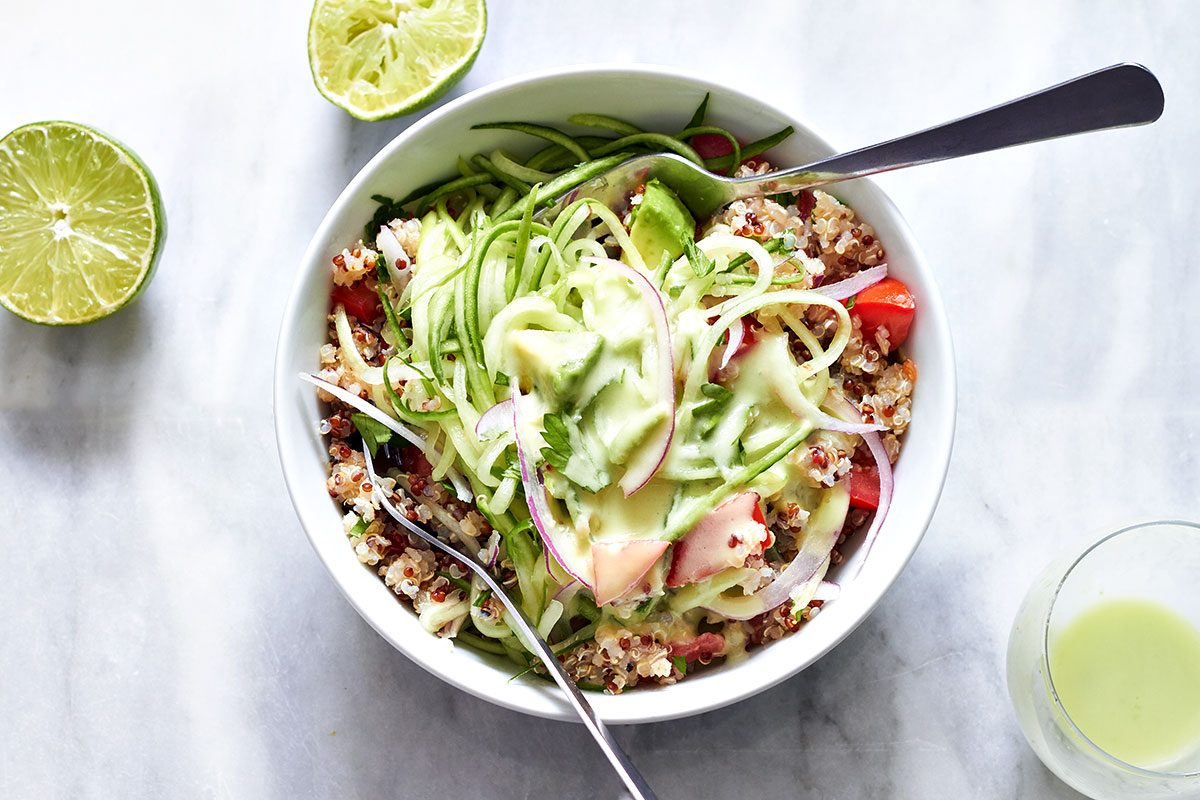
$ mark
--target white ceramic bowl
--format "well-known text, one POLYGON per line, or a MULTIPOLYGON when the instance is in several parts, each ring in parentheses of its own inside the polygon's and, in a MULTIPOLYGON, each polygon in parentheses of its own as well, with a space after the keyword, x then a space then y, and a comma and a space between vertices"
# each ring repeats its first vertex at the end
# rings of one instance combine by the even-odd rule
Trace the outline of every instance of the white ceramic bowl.
MULTIPOLYGON (((560 124, 571 114, 585 111, 612 114, 654 130, 676 130, 684 124, 706 91, 711 92, 710 119, 751 141, 791 123, 797 133, 771 154, 777 165, 799 164, 834 151, 798 120, 742 92, 664 68, 639 66, 583 66, 513 78, 476 90, 438 109, 395 138, 365 166, 333 204, 310 243, 287 305, 278 345, 274 391, 275 424, 280 457, 289 493, 314 549, 350 602, 383 637, 425 669, 466 691, 503 706, 547 718, 573 718, 551 683, 511 681, 512 665, 430 636, 373 572, 358 563, 343 534, 338 510, 325 491, 326 449, 316 430, 320 413, 313 388, 296 380, 297 372, 316 370, 318 348, 325 341, 330 257, 357 238, 374 210, 373 194, 396 196, 453 173, 456 156, 503 147, 524 154, 535 146, 515 133, 469 130, 474 123, 502 120, 529 120, 560 124)), ((890 271, 909 285, 919 306, 907 348, 920 367, 912 421, 897 470, 895 499, 870 557, 839 598, 796 634, 753 652, 741 662, 706 669, 671 687, 639 688, 616 696, 592 695, 597 714, 610 723, 650 722, 697 714, 749 697, 799 672, 834 647, 868 615, 914 553, 935 510, 950 457, 955 415, 955 376, 951 340, 943 306, 930 271, 899 212, 874 184, 862 180, 839 185, 835 192, 876 228, 887 251, 890 271)), ((853 575, 858 567, 857 554, 842 565, 840 575, 853 575)))

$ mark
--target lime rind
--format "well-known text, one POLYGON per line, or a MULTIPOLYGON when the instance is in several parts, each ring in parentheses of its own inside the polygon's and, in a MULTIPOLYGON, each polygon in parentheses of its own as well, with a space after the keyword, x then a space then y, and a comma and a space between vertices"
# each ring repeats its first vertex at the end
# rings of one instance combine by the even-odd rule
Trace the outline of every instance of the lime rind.
POLYGON ((362 121, 377 121, 415 112, 440 98, 465 75, 478 57, 488 25, 485 0, 434 0, 425 3, 400 0, 316 0, 310 17, 308 40, 310 68, 316 88, 327 100, 362 121), (424 77, 408 76, 410 84, 404 91, 380 92, 377 85, 385 80, 396 85, 397 69, 404 71, 404 59, 422 71, 424 77), (433 19, 438 12, 448 15, 457 12, 457 19, 450 21, 433 19), (407 12, 403 26, 399 22, 399 12, 407 12), (452 45, 448 54, 436 45, 452 45))
POLYGON ((155 270, 166 236, 165 213, 159 188, 149 168, 135 153, 113 137, 81 123, 53 120, 25 124, 0 139, 0 156, 9 155, 9 168, 0 175, 0 186, 8 190, 8 200, 0 200, 0 210, 25 188, 37 198, 24 197, 25 211, 51 210, 57 205, 73 205, 70 235, 43 239, 40 248, 22 253, 23 266, 6 263, 4 250, 13 248, 13 238, 24 236, 26 248, 37 233, 44 235, 47 225, 34 214, 7 213, 7 223, 0 231, 0 305, 26 321, 49 326, 83 325, 110 316, 129 304, 144 290, 155 270), (111 184, 116 172, 93 159, 87 164, 70 164, 69 159, 51 158, 54 141, 61 142, 65 134, 80 135, 103 146, 91 155, 102 158, 107 150, 113 157, 110 167, 118 166, 138 177, 138 188, 111 184), (29 134, 44 132, 47 145, 41 164, 7 152, 29 134), (50 281, 50 308, 34 309, 13 299, 25 285, 40 289, 44 298, 46 281, 50 281), (148 242, 131 236, 120 220, 127 213, 145 213, 150 226, 148 242), (108 252, 102 272, 87 269, 78 261, 108 252), (114 250, 124 255, 123 244, 134 256, 124 259, 129 269, 112 269, 114 250), (63 316, 60 303, 73 303, 76 310, 63 316), (119 193, 124 193, 131 202, 121 205, 119 193), (4 184, 24 180, 24 185, 4 184))

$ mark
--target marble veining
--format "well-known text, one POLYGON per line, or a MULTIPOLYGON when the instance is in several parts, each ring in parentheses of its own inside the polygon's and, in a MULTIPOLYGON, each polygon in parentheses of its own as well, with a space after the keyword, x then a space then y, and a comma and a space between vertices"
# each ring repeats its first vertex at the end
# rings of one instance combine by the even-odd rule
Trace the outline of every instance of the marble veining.
MULTIPOLYGON (((420 670, 375 635, 342 598, 311 553, 283 491, 271 432, 270 363, 291 271, 327 206, 369 157, 408 122, 357 123, 326 103, 311 86, 304 48, 307 8, 292 1, 200 3, 13 3, 0 23, 0 131, 46 117, 86 120, 129 142, 151 166, 163 187, 170 233, 157 278, 135 306, 86 330, 42 330, 0 313, 0 642, 0 798, 518 798, 618 796, 619 788, 581 728, 518 716, 458 692, 420 670)), ((875 614, 829 656, 791 681, 734 707, 691 719, 617 731, 664 799, 755 796, 811 798, 1077 798, 1043 769, 1021 738, 1006 697, 1002 662, 1009 624, 1026 585, 1055 551, 1128 520, 1176 516, 1196 519, 1199 319, 1195 243, 1200 10, 1188 2, 838 3, 655 3, 626 0, 598 4, 492 0, 490 35, 474 69, 455 93, 532 69, 587 61, 660 62, 732 79, 794 111, 837 144, 853 147, 939 121, 1114 61, 1142 60, 1161 76, 1168 108, 1159 124, 897 173, 879 179, 906 215, 935 266, 955 331, 960 387, 958 432, 949 481, 924 544, 875 614)))

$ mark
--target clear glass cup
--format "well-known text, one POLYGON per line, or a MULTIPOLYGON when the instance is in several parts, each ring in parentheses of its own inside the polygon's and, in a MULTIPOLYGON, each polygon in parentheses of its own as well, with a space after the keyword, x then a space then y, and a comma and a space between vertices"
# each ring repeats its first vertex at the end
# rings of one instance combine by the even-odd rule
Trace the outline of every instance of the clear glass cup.
POLYGON ((1056 690, 1050 664, 1056 634, 1080 614, 1101 601, 1129 598, 1150 600, 1168 608, 1200 628, 1200 526, 1187 522, 1167 521, 1133 525, 1106 536, 1080 553, 1073 552, 1049 565, 1029 591, 1012 626, 1007 657, 1007 684, 1023 734, 1044 764, 1067 784, 1096 800, 1139 800, 1200 798, 1200 748, 1165 768, 1148 769, 1132 765, 1104 751, 1084 735, 1065 709, 1056 690))

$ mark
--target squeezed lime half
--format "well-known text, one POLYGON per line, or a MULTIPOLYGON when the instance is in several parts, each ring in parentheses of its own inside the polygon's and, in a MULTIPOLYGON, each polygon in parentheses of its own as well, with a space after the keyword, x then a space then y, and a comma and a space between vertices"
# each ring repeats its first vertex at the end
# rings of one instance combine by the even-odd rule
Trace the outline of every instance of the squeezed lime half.
POLYGON ((157 186, 148 169, 131 151, 106 135, 78 123, 55 121, 23 125, 0 140, 0 305, 31 322, 47 325, 79 325, 105 318, 129 303, 149 283, 165 236, 165 218, 157 186))
POLYGON ((486 8, 484 0, 316 0, 310 20, 308 42, 310 66, 316 86, 323 96, 358 119, 372 121, 417 111, 443 94, 463 76, 477 57, 486 31, 486 8))

